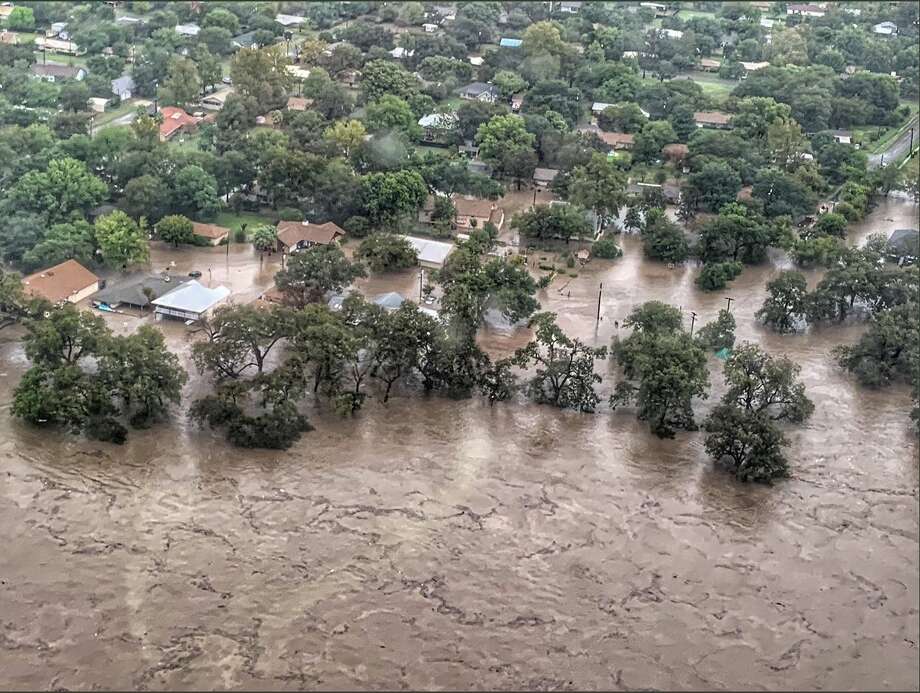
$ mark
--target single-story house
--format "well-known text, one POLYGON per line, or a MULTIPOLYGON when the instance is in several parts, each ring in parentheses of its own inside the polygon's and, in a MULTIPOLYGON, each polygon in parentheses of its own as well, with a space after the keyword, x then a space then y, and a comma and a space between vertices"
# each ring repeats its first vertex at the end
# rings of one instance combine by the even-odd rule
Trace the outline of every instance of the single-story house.
POLYGON ((500 47, 509 48, 518 48, 522 46, 522 39, 512 38, 501 38, 499 43, 500 47))
POLYGON ((418 259, 418 264, 423 267, 429 269, 440 269, 450 254, 455 248, 454 244, 442 242, 411 236, 403 236, 412 245, 416 252, 418 259))
POLYGON ((670 39, 680 39, 684 36, 684 32, 677 30, 663 28, 658 31, 658 37, 664 37, 670 39))
POLYGON ((406 300, 402 295, 396 292, 389 292, 375 296, 371 302, 381 307, 388 312, 392 312, 398 310, 406 300))
POLYGON ((0 19, 7 19, 13 11, 14 7, 10 4, 0 5, 0 19))
POLYGON ((500 231, 504 221, 504 211, 493 200, 458 197, 453 200, 456 213, 454 223, 456 228, 483 228, 486 223, 491 223, 500 231))
POLYGON ((297 26, 306 22, 306 18, 298 15, 282 14, 278 13, 275 18, 275 21, 285 27, 292 26, 297 26))
POLYGON ((134 308, 147 309, 153 300, 165 295, 190 280, 187 276, 163 274, 154 276, 146 275, 141 275, 122 281, 95 294, 93 301, 94 306, 103 306, 114 309, 123 306, 134 308))
POLYGON ((510 105, 512 112, 516 113, 520 111, 523 105, 525 96, 523 93, 513 94, 510 100, 510 105))
POLYGON ((290 64, 286 66, 286 71, 297 79, 302 80, 309 78, 311 71, 308 69, 301 67, 297 65, 290 64))
POLYGON ((260 47, 260 44, 255 39, 255 31, 250 31, 233 37, 231 41, 232 45, 238 48, 246 48, 251 49, 260 47))
POLYGON ((56 63, 35 63, 30 66, 30 72, 34 76, 49 82, 54 82, 65 79, 83 80, 86 75, 86 71, 83 67, 67 65, 56 63))
POLYGON ((423 140, 426 142, 434 142, 445 143, 456 129, 458 124, 457 116, 452 113, 432 113, 424 116, 417 121, 419 126, 423 129, 423 140))
POLYGON ((213 246, 219 245, 223 242, 229 240, 230 229, 219 225, 193 222, 193 234, 207 240, 213 246))
POLYGON ((37 50, 49 51, 62 54, 72 55, 76 56, 85 51, 72 41, 53 38, 49 38, 42 36, 35 37, 35 43, 37 50))
MULTIPOLYGON (((598 115, 608 108, 617 104, 602 102, 593 102, 591 110, 593 115, 596 116, 598 115)), ((650 118, 650 113, 639 106, 639 110, 646 119, 650 118)))
POLYGON ((218 90, 202 98, 199 104, 204 108, 210 110, 219 110, 223 108, 228 97, 235 91, 231 86, 227 88, 218 90))
POLYGON ((556 169, 543 168, 537 167, 534 171, 533 180, 536 185, 542 187, 547 187, 555 178, 558 174, 560 172, 556 169))
POLYGON ((294 96, 288 98, 286 106, 287 110, 296 111, 305 111, 312 107, 314 100, 309 98, 294 96))
POLYGON ((230 295, 230 291, 227 287, 219 286, 213 289, 207 287, 192 279, 151 302, 155 307, 155 314, 157 321, 166 317, 193 321, 206 318, 214 307, 223 301, 230 295))
POLYGON ((124 25, 128 26, 141 25, 145 24, 147 21, 142 18, 136 17, 128 15, 123 15, 115 19, 116 24, 124 25))
POLYGON ((482 56, 474 55, 470 55, 468 58, 468 62, 475 67, 483 66, 484 62, 484 58, 482 56))
POLYGON ((628 150, 633 148, 635 142, 634 135, 628 133, 596 131, 596 135, 606 144, 615 150, 628 150))
POLYGON ((564 13, 573 14, 577 14, 580 10, 583 3, 579 1, 563 0, 559 6, 559 11, 564 13))
POLYGON ((190 115, 181 108, 171 106, 167 106, 160 109, 163 118, 163 122, 159 125, 160 140, 165 142, 170 140, 179 133, 190 133, 195 131, 200 119, 190 115))
POLYGON ((701 128, 728 129, 732 129, 731 120, 731 114, 715 111, 694 112, 694 120, 697 126, 701 128))
POLYGON ((317 225, 304 221, 279 221, 276 227, 277 249, 281 252, 293 252, 318 245, 329 245, 335 243, 347 233, 332 221, 317 225))
POLYGON ((125 74, 114 80, 112 80, 111 85, 112 93, 116 95, 122 100, 127 100, 132 98, 136 86, 133 77, 130 75, 125 74))
POLYGON ((0 31, 0 44, 15 45, 19 44, 19 39, 17 34, 13 32, 4 30, 5 31, 0 31))
POLYGON ((413 57, 415 50, 408 50, 401 46, 395 46, 392 50, 388 51, 389 55, 395 59, 401 59, 405 57, 413 57))
POLYGON ((852 144, 852 133, 847 130, 834 130, 830 132, 836 143, 847 144, 852 144))
POLYGON ((810 4, 789 4, 786 11, 787 15, 796 15, 812 17, 824 17, 826 13, 826 9, 818 5, 810 4))
POLYGON ((884 21, 873 26, 873 32, 879 35, 890 36, 898 34, 898 25, 890 21, 884 21))
POLYGON ((87 102, 87 105, 90 110, 95 113, 103 113, 109 103, 109 99, 98 97, 90 97, 87 102))
POLYGON ((638 59, 639 55, 639 51, 624 51, 622 55, 624 60, 629 59, 638 59))
POLYGON ((649 2, 641 2, 639 6, 651 9, 655 11, 655 17, 665 17, 677 14, 679 7, 672 7, 665 3, 649 2))
POLYGON ((761 17, 759 21, 759 25, 764 28, 771 29, 774 25, 776 20, 768 18, 761 17))
POLYGON ((425 23, 421 25, 423 29, 426 33, 435 33, 438 29, 438 25, 431 23, 425 23))
POLYGON ((473 82, 462 88, 459 92, 461 98, 468 100, 476 100, 491 103, 495 103, 499 96, 498 88, 493 85, 482 82, 473 82))
POLYGON ((627 196, 639 197, 643 197, 647 194, 657 192, 661 193, 666 202, 672 204, 679 204, 682 196, 680 185, 674 181, 670 181, 663 184, 639 182, 632 182, 627 185, 626 192, 627 196))
POLYGON ((906 264, 917 262, 920 257, 920 230, 914 229, 897 229, 892 232, 888 240, 887 247, 887 254, 890 259, 906 264))
POLYGON ((65 31, 68 24, 67 22, 53 22, 45 32, 45 36, 51 38, 60 36, 64 40, 68 39, 69 35, 62 35, 65 31))
POLYGON ((701 58, 699 62, 699 69, 702 71, 711 72, 718 71, 721 66, 721 61, 717 59, 709 58, 701 58))
POLYGON ((770 63, 766 61, 750 62, 752 61, 740 61, 739 63, 743 68, 747 72, 752 72, 760 70, 769 67, 770 63))
POLYGON ((54 304, 59 304, 64 302, 77 303, 99 291, 100 278, 75 260, 71 259, 62 263, 35 273, 24 278, 22 284, 26 294, 38 298, 43 298, 54 304))
POLYGON ((175 32, 183 36, 192 37, 198 36, 201 30, 197 24, 191 23, 186 24, 179 24, 175 26, 175 32))

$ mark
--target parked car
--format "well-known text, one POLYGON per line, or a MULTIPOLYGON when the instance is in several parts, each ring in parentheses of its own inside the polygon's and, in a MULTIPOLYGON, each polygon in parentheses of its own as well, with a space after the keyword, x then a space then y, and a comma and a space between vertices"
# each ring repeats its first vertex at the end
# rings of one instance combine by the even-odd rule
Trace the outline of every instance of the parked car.
POLYGON ((197 270, 193 270, 188 273, 188 276, 192 278, 199 278, 202 276, 202 272, 197 270))

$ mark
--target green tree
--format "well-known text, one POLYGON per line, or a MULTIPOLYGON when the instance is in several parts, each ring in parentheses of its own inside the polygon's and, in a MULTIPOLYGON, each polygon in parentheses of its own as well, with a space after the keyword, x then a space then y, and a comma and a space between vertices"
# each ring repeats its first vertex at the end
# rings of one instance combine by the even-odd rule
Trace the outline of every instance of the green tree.
POLYGON ((366 271, 360 263, 353 263, 348 260, 340 248, 334 245, 316 246, 290 256, 286 268, 278 272, 275 277, 276 284, 291 304, 299 308, 321 301, 328 292, 340 292, 356 278, 366 276, 366 271))
POLYGON ((191 243, 194 237, 192 221, 182 215, 168 215, 160 220, 156 227, 157 233, 161 240, 168 243, 172 243, 175 248, 182 244, 186 244, 191 243))
POLYGON ((361 181, 360 196, 362 207, 366 216, 370 219, 372 224, 380 226, 391 226, 402 218, 415 213, 424 204, 428 190, 420 174, 415 171, 404 170, 391 173, 372 173, 363 177, 361 181))
POLYGON ((741 274, 743 266, 740 262, 726 261, 724 262, 710 262, 705 264, 696 279, 696 285, 701 289, 705 291, 715 291, 723 288, 732 280, 741 274))
POLYGON ((616 132, 635 133, 640 131, 647 120, 638 104, 631 102, 624 102, 611 105, 598 114, 597 119, 599 127, 606 131, 616 132))
POLYGON ((716 351, 724 349, 730 349, 734 346, 736 321, 728 310, 721 309, 715 321, 706 324, 699 330, 696 336, 698 342, 705 349, 716 351))
POLYGON ((806 308, 807 284, 805 277, 800 272, 790 271, 782 271, 767 284, 767 296, 761 309, 757 310, 756 317, 774 330, 782 333, 794 331, 800 320, 804 317, 806 308))
POLYGON ((220 199, 217 192, 217 182, 214 176, 196 164, 192 164, 183 167, 178 170, 173 178, 172 205, 176 212, 192 218, 207 220, 216 216, 220 206, 220 199))
POLYGON ((618 382, 609 402, 613 409, 636 400, 639 418, 650 422, 652 432, 659 437, 673 437, 676 429, 696 430, 691 400, 695 397, 706 397, 709 383, 705 352, 680 326, 680 312, 668 305, 652 300, 635 309, 624 322, 624 326, 632 329, 632 334, 624 340, 615 340, 612 353, 623 370, 624 379, 618 382))
POLYGON ((101 203, 107 193, 107 187, 104 182, 89 172, 85 164, 72 158, 51 159, 45 171, 31 171, 22 176, 7 193, 6 206, 17 212, 31 212, 45 216, 51 223, 67 220, 74 211, 85 212, 101 203))
POLYGON ((688 192, 707 211, 716 212, 720 210, 722 206, 735 201, 737 195, 741 188, 741 178, 735 170, 725 162, 719 161, 709 161, 698 171, 690 174, 688 178, 688 192))
POLYGON ((162 333, 152 326, 144 325, 134 334, 105 340, 98 362, 98 376, 104 386, 122 405, 122 413, 128 416, 132 427, 145 427, 164 416, 170 403, 179 404, 182 388, 187 380, 187 374, 180 364, 177 356, 168 350, 162 333))
POLYGON ((397 130, 409 133, 416 124, 416 119, 410 107, 404 100, 392 95, 385 95, 366 106, 364 119, 368 129, 373 132, 392 130, 397 130))
POLYGON ((667 144, 676 142, 678 138, 671 124, 665 120, 646 123, 635 137, 635 143, 632 152, 635 159, 644 162, 652 162, 659 158, 663 147, 667 144))
POLYGON ((569 198, 573 203, 592 210, 601 221, 602 229, 617 217, 625 201, 626 180, 624 175, 614 163, 601 153, 594 153, 586 164, 575 167, 571 173, 568 188, 569 198))
POLYGON ((745 411, 764 415, 773 421, 786 421, 790 423, 802 423, 810 417, 814 410, 814 404, 805 396, 805 386, 797 379, 802 368, 786 357, 774 357, 761 350, 757 345, 745 342, 735 349, 725 364, 724 375, 728 388, 722 399, 722 403, 737 407, 745 411))
POLYGON ((499 90, 503 98, 509 98, 514 94, 524 91, 528 87, 528 83, 517 73, 511 70, 499 70, 493 77, 492 82, 499 90))
POLYGON ((230 68, 231 77, 237 93, 243 97, 252 97, 263 109, 280 108, 285 104, 287 94, 293 88, 294 78, 287 70, 290 61, 281 46, 273 46, 256 49, 242 48, 233 57, 230 68))
POLYGON ((89 88, 83 81, 76 81, 63 84, 59 96, 61 106, 66 110, 74 112, 79 112, 86 111, 88 102, 91 95, 89 88))
POLYGON ((362 122, 357 120, 351 120, 347 121, 338 121, 325 131, 324 136, 328 139, 335 143, 340 150, 346 157, 363 142, 367 132, 362 122))
POLYGON ((130 265, 145 264, 149 258, 149 251, 145 219, 142 218, 138 224, 119 209, 109 214, 98 218, 94 225, 95 238, 100 250, 103 262, 110 267, 118 267, 123 269, 130 265))
POLYGON ((531 240, 548 241, 559 238, 566 240, 588 238, 593 235, 591 226, 580 209, 571 205, 560 205, 538 205, 528 210, 519 213, 512 218, 511 227, 517 231, 524 237, 531 240))
POLYGON ((267 225, 263 224, 255 227, 252 232, 251 237, 251 241, 254 247, 261 252, 269 252, 274 251, 277 245, 277 240, 275 228, 267 225))
POLYGON ((643 249, 646 257, 663 262, 676 264, 684 262, 689 256, 690 248, 686 237, 682 230, 659 211, 651 209, 647 214, 642 231, 643 249))
POLYGON ((497 166, 501 165, 504 156, 509 150, 522 149, 532 149, 535 143, 535 136, 526 130, 524 118, 513 114, 494 116, 487 122, 480 125, 475 138, 479 148, 479 154, 482 159, 497 166))
POLYGON ((103 343, 110 338, 111 334, 102 317, 85 311, 80 311, 72 304, 66 303, 49 311, 47 317, 29 319, 25 324, 27 333, 23 340, 25 354, 34 365, 55 368, 62 366, 76 366, 83 358, 97 355, 103 343))
POLYGON ((362 73, 361 89, 366 102, 376 101, 388 94, 405 99, 418 90, 418 81, 413 75, 397 64, 386 60, 372 60, 365 64, 362 73))
POLYGON ((593 386, 603 380, 594 370, 594 360, 606 358, 607 347, 593 348, 576 339, 568 337, 557 325, 555 313, 544 312, 533 315, 528 325, 535 331, 535 339, 515 353, 513 363, 521 368, 536 367, 536 374, 528 384, 528 393, 537 403, 548 404, 564 409, 569 408, 592 413, 600 400, 593 386))
POLYGON ((703 444, 709 456, 727 466, 740 481, 768 482, 788 475, 788 464, 782 449, 788 442, 780 430, 763 415, 753 414, 728 404, 720 404, 714 408, 703 424, 707 435, 703 444))
POLYGON ((213 315, 205 321, 203 327, 208 339, 193 345, 192 357, 200 372, 210 372, 219 378, 238 378, 248 369, 255 368, 258 373, 263 373, 268 355, 280 341, 291 336, 295 328, 295 318, 292 310, 283 306, 273 306, 267 310, 248 305, 222 307, 214 311, 213 315))
POLYGON ((168 76, 160 85, 160 98, 167 104, 172 104, 184 106, 197 98, 201 90, 202 83, 196 63, 191 59, 176 56, 169 61, 168 76))
POLYGON ((920 314, 917 303, 915 301, 902 304, 882 313, 872 321, 869 328, 855 344, 839 346, 833 351, 839 365, 854 374, 862 385, 873 387, 882 387, 900 381, 917 383, 920 378, 920 343, 917 336, 920 332, 920 314))
POLYGON ((10 30, 15 31, 30 32, 35 29, 35 21, 33 8, 18 6, 14 7, 7 18, 7 26, 10 30))
POLYGON ((32 271, 42 268, 54 266, 70 259, 76 260, 82 264, 89 265, 93 260, 95 251, 92 226, 84 220, 77 220, 70 223, 57 224, 51 227, 44 239, 23 255, 21 265, 28 271, 32 271))
POLYGON ((355 253, 355 257, 366 263, 371 270, 376 273, 390 272, 409 268, 415 266, 417 262, 417 254, 413 246, 403 237, 397 235, 381 233, 371 235, 363 240, 355 253))
POLYGON ((845 238, 848 223, 846 219, 843 215, 831 212, 831 213, 820 214, 813 227, 808 230, 807 237, 830 237, 845 238))
POLYGON ((149 174, 145 174, 129 180, 124 188, 122 196, 118 203, 120 208, 136 220, 145 217, 152 219, 159 219, 168 207, 170 202, 170 191, 161 178, 149 174))

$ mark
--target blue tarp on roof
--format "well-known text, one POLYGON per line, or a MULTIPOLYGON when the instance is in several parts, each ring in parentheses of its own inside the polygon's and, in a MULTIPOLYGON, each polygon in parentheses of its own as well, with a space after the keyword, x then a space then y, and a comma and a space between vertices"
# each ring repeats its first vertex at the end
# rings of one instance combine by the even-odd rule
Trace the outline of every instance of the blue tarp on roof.
POLYGON ((502 38, 499 45, 502 47, 509 47, 516 48, 522 45, 522 39, 506 38, 502 38))

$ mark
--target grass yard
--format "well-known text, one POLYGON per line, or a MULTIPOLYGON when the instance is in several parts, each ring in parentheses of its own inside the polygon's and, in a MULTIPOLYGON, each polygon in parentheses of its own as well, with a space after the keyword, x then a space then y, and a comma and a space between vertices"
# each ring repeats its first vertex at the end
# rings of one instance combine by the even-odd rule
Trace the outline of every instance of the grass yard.
POLYGON ((676 16, 683 21, 687 21, 687 20, 700 17, 707 18, 715 18, 715 13, 710 11, 697 10, 685 9, 681 9, 676 16))
POLYGON ((107 126, 114 120, 131 112, 138 106, 135 100, 128 100, 120 104, 118 108, 112 109, 96 115, 94 122, 94 130, 107 126))
POLYGON ((250 231, 254 227, 262 224, 275 225, 275 220, 273 216, 256 212, 241 212, 237 213, 230 210, 224 210, 217 215, 214 223, 218 225, 231 229, 231 242, 233 241, 234 235, 244 222, 247 226, 250 231))

